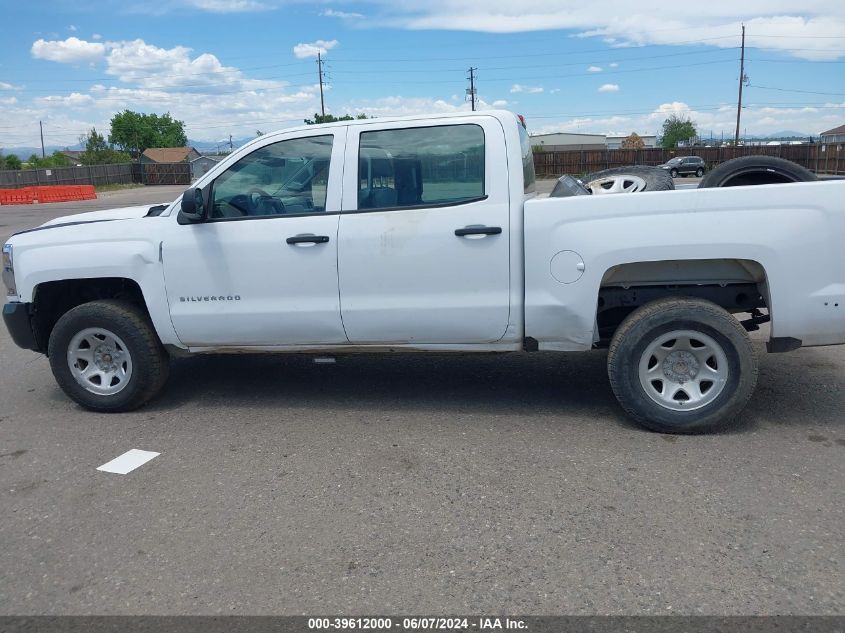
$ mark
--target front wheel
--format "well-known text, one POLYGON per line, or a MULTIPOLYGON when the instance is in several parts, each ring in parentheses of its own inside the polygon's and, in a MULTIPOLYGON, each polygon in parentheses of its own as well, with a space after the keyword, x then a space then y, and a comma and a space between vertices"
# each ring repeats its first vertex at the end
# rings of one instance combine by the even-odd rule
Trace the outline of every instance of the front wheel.
POLYGON ((700 178, 704 175, 704 169, 702 168, 698 168, 696 172, 696 176, 700 178))
POLYGON ((708 301, 686 298, 669 298, 655 301, 636 310, 620 325, 611 342, 608 358, 608 371, 612 388, 623 409, 641 425, 655 431, 669 433, 699 433, 714 430, 731 422, 747 403, 755 387, 758 369, 756 352, 746 331, 736 319, 719 306, 708 301))
POLYGON ((48 355, 52 371, 58 384, 69 397, 86 408, 98 411, 113 412, 128 411, 141 406, 154 396, 165 383, 169 369, 169 359, 145 313, 130 303, 113 300, 104 300, 87 303, 71 309, 60 318, 53 329, 48 343, 48 355))
POLYGON ((672 178, 676 178, 678 175, 678 170, 676 169, 671 169, 670 172, 670 174, 672 178))

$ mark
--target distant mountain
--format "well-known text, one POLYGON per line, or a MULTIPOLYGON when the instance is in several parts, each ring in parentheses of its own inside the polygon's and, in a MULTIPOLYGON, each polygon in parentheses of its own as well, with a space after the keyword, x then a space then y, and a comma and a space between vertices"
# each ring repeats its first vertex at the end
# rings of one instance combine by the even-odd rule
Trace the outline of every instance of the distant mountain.
MULTIPOLYGON (((23 161, 27 160, 32 154, 34 154, 40 157, 41 155, 41 146, 36 147, 6 147, 0 148, 4 156, 11 155, 16 155, 23 161)), ((80 149, 76 146, 69 147, 59 146, 45 146, 45 152, 47 156, 51 155, 55 150, 74 149, 80 149)))
POLYGON ((772 133, 765 136, 764 138, 775 139, 785 139, 797 137, 800 138, 807 138, 811 136, 817 136, 815 135, 801 132, 786 130, 772 133))
MULTIPOLYGON (((216 154, 218 150, 222 153, 229 153, 229 143, 228 139, 217 142, 213 141, 207 141, 188 139, 188 146, 193 147, 202 154, 216 154)), ((232 149, 235 150, 256 137, 246 137, 239 139, 232 139, 232 149)))
MULTIPOLYGON (((218 150, 223 153, 229 153, 229 140, 219 142, 194 140, 188 139, 188 146, 194 147, 202 154, 212 155, 217 154, 218 150)), ((24 147, 0 147, 3 155, 16 155, 23 161, 27 160, 32 154, 41 157, 41 147, 22 146, 24 147)), ((86 148, 81 143, 68 146, 49 145, 45 146, 45 152, 47 156, 51 155, 55 150, 83 150, 86 148)), ((240 139, 233 139, 232 142, 233 149, 237 149, 254 138, 253 136, 240 139)))

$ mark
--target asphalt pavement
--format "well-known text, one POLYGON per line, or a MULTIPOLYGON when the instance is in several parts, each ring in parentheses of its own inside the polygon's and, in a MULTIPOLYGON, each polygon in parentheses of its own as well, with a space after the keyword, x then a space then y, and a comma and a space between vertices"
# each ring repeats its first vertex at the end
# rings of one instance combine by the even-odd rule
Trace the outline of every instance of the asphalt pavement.
MULTIPOLYGON (((137 412, 107 415, 87 412, 69 401, 54 384, 46 358, 15 347, 4 330, 0 334, 3 375, 0 394, 0 614, 356 614, 379 613, 660 614, 845 614, 843 565, 845 511, 845 347, 819 348, 762 357, 759 386, 740 423, 730 431, 695 438, 648 433, 631 424, 616 404, 605 376, 606 353, 498 355, 366 355, 339 357, 335 364, 315 364, 309 356, 205 356, 174 361, 170 381, 158 399, 137 412), (124 476, 96 469, 132 449, 158 452, 158 456, 124 476)), ((146 188, 79 203, 0 208, 5 233, 85 208, 156 202, 176 196, 181 189, 146 188)))

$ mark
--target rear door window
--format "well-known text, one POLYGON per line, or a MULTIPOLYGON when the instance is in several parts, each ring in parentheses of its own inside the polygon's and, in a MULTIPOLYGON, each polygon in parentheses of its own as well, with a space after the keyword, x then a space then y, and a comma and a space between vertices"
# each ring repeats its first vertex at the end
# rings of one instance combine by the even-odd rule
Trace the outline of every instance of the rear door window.
POLYGON ((485 139, 483 129, 475 124, 451 125, 361 132, 358 161, 358 210, 393 209, 462 204, 485 197, 485 139))

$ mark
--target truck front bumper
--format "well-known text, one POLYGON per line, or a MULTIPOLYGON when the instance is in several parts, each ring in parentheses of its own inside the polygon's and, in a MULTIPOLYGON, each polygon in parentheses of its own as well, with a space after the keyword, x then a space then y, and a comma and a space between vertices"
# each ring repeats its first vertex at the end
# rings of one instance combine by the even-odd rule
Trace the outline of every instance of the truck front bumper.
POLYGON ((5 304, 3 310, 3 319, 14 343, 24 349, 28 349, 34 351, 40 351, 31 322, 30 303, 22 303, 14 302, 5 304))

